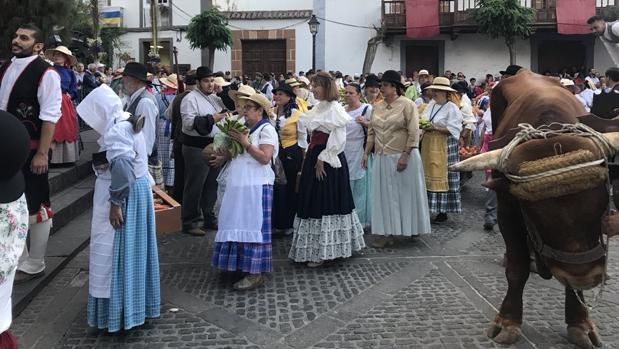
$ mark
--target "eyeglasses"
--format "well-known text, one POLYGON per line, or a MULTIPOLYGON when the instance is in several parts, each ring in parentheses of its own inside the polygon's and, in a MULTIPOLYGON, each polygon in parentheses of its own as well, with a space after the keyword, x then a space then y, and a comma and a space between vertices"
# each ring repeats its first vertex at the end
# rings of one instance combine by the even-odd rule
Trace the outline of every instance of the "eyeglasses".
POLYGON ((257 109, 258 107, 253 105, 247 104, 246 103, 243 107, 244 111, 245 110, 257 109))

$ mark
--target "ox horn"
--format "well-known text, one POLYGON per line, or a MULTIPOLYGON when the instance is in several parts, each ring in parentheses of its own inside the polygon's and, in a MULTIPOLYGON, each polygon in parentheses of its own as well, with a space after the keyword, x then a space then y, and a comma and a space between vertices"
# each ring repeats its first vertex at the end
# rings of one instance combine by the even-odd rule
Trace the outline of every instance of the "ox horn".
MULTIPOLYGON (((487 169, 497 169, 498 167, 499 159, 502 149, 497 149, 477 155, 465 160, 459 162, 449 167, 449 171, 462 172, 466 172, 482 170, 487 169)), ((617 134, 617 141, 619 145, 619 131, 617 134)))
POLYGON ((607 132, 609 133, 604 133, 604 135, 609 142, 618 153, 619 151, 619 132, 607 132))

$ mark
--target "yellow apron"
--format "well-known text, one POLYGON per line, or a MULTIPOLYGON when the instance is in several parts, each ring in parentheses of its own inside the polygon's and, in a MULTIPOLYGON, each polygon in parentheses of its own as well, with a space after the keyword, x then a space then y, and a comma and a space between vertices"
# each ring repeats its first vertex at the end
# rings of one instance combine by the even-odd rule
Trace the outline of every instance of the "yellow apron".
POLYGON ((421 146, 421 155, 424 171, 427 191, 434 192, 448 192, 448 181, 447 160, 448 156, 447 151, 447 145, 448 135, 438 132, 432 131, 424 133, 421 146))

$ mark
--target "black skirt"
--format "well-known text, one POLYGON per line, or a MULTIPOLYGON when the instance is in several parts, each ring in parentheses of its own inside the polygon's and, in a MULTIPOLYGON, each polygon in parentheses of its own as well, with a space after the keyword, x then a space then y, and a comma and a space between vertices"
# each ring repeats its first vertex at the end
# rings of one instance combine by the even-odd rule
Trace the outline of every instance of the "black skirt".
POLYGON ((298 144, 284 149, 280 147, 279 156, 283 166, 287 181, 287 185, 282 185, 274 184, 272 220, 273 228, 278 229, 288 229, 293 227, 294 220, 297 210, 297 203, 298 195, 296 191, 297 174, 301 169, 303 161, 303 150, 298 144))
POLYGON ((319 154, 325 149, 326 145, 317 145, 307 152, 301 175, 297 213, 297 216, 302 219, 307 219, 312 218, 319 219, 324 216, 337 215, 346 215, 351 214, 355 207, 350 186, 348 165, 343 151, 338 156, 342 166, 339 168, 333 168, 328 163, 324 162, 324 169, 327 177, 320 181, 316 177, 315 167, 319 154))

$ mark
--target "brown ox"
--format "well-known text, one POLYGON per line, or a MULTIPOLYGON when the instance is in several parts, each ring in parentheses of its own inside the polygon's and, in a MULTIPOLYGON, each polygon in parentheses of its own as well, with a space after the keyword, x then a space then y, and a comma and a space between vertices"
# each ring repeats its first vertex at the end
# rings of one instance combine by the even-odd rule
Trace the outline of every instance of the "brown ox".
MULTIPOLYGON (((548 279, 553 276, 565 286, 565 320, 567 324, 568 340, 582 347, 589 348, 601 345, 600 337, 585 308, 575 295, 575 289, 582 298, 582 290, 588 290, 600 284, 604 277, 606 260, 600 241, 602 232, 601 222, 608 206, 608 196, 604 182, 580 192, 536 201, 528 201, 517 198, 509 192, 510 184, 502 173, 493 170, 492 188, 497 191, 498 207, 498 224, 506 245, 506 275, 508 283, 508 290, 500 309, 487 334, 498 343, 511 344, 518 340, 522 321, 523 304, 522 299, 524 287, 529 275, 530 253, 534 253, 540 275, 548 279)), ((589 123, 578 119, 586 113, 581 104, 555 80, 524 70, 515 75, 500 82, 492 93, 491 108, 495 142, 490 146, 494 150, 456 164, 450 169, 460 171, 469 171, 487 168, 497 169, 500 148, 506 145, 514 136, 519 123, 527 123, 537 127, 553 123, 574 124, 578 122, 589 123)), ((562 135, 548 139, 530 140, 517 146, 508 159, 504 171, 514 174, 523 162, 537 160, 581 149, 589 150, 600 159, 605 155, 590 139, 569 135, 562 135)), ((616 150, 619 145, 619 134, 606 134, 616 150)), ((599 131, 605 126, 591 125, 599 131)))

